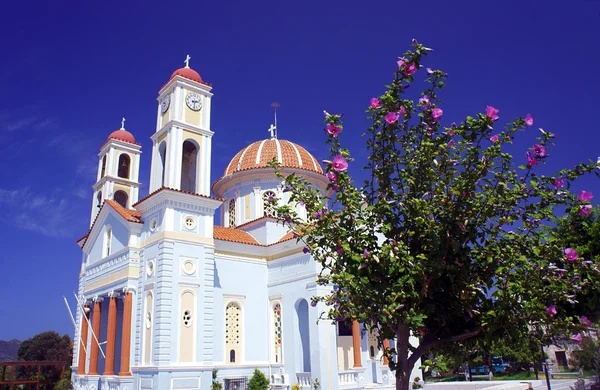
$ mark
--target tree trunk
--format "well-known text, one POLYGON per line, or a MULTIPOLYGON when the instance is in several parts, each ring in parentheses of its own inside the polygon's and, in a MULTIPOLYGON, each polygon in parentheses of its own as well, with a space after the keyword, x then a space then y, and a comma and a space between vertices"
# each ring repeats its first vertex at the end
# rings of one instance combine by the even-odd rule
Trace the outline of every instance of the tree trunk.
POLYGON ((397 329, 396 334, 396 351, 397 355, 396 378, 396 390, 409 390, 410 377, 414 363, 411 363, 408 355, 409 349, 409 340, 410 332, 407 326, 400 325, 397 329))

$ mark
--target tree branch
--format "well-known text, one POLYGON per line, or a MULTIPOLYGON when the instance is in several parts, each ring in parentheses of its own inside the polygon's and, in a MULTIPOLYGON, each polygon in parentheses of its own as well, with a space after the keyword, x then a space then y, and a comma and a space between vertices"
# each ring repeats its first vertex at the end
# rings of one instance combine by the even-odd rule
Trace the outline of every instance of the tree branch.
POLYGON ((454 336, 449 338, 449 341, 453 342, 465 340, 476 336, 482 332, 482 328, 480 327, 472 331, 466 332, 462 334, 454 336))

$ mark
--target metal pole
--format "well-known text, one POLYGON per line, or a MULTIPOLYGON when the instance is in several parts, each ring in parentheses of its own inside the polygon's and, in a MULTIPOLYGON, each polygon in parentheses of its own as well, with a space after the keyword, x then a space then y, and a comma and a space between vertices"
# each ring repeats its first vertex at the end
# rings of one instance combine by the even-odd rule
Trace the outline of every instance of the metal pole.
POLYGON ((548 390, 551 390, 551 386, 550 379, 548 371, 548 364, 545 360, 544 358, 544 354, 543 345, 541 346, 542 358, 542 364, 544 368, 545 375, 547 387, 548 390))

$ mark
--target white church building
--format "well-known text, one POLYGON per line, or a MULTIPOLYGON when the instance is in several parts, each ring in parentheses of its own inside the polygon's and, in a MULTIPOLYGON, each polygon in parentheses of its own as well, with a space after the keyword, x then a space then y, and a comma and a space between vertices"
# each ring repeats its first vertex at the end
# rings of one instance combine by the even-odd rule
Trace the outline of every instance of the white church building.
MULTIPOLYGON (((149 195, 139 199, 139 173, 141 146, 124 127, 111 133, 100 150, 89 232, 77 241, 83 252, 78 291, 77 329, 74 340, 73 382, 76 389, 117 390, 211 389, 213 369, 218 370, 217 379, 226 389, 245 389, 245 382, 257 368, 270 378, 273 388, 287 389, 297 383, 308 390, 317 378, 323 389, 353 389, 391 387, 395 380, 383 360, 374 337, 356 322, 351 325, 317 319, 326 308, 322 303, 311 307, 311 297, 325 293, 330 287, 315 284, 320 267, 278 220, 265 199, 275 196, 281 204, 289 201, 269 163, 275 157, 285 172, 301 174, 325 192, 327 181, 318 161, 301 146, 275 137, 254 142, 233 156, 222 177, 211 183, 211 147, 214 133, 211 129, 211 88, 187 63, 186 67, 176 70, 158 93, 156 130, 152 137, 149 195), (215 225, 215 213, 221 216, 222 225, 215 225)), ((216 132, 215 142, 228 142, 216 132)))

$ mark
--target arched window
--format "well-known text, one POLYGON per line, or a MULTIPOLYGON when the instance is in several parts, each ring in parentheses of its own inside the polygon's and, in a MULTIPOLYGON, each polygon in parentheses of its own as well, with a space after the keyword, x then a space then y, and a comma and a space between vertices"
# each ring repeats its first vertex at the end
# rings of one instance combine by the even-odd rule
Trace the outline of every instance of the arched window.
POLYGON ((102 204, 102 191, 99 191, 97 195, 97 207, 100 208, 102 204))
POLYGON ((112 229, 110 225, 109 225, 105 227, 104 247, 104 256, 102 257, 106 257, 110 255, 111 253, 112 233, 112 229))
POLYGON ((276 214, 275 206, 272 202, 276 197, 275 193, 272 191, 265 191, 263 194, 263 216, 267 217, 277 217, 277 212, 276 214))
POLYGON ((371 345, 369 349, 370 353, 370 356, 372 359, 375 358, 375 351, 374 346, 371 345))
POLYGON ((128 196, 128 195, 125 191, 121 190, 119 190, 115 192, 114 196, 114 200, 118 203, 124 208, 127 208, 128 196))
POLYGON ((236 214, 235 199, 230 199, 228 207, 228 213, 229 213, 228 217, 229 227, 235 227, 236 225, 236 214))
POLYGON ((198 153, 198 149, 194 143, 188 140, 183 143, 182 164, 181 178, 180 189, 182 190, 191 192, 196 193, 197 159, 198 153))
POLYGON ((105 176, 106 168, 106 162, 107 158, 106 154, 103 156, 101 168, 101 173, 100 178, 104 177, 105 176))
POLYGON ((241 324, 241 308, 236 302, 231 302, 226 305, 225 332, 226 349, 230 354, 229 362, 232 363, 236 362, 235 356, 240 356, 242 343, 241 324))
POLYGON ((118 164, 118 177, 129 179, 130 175, 130 163, 131 161, 129 155, 125 153, 121 153, 119 157, 118 164))
POLYGON ((282 359, 282 323, 281 304, 278 302, 273 305, 274 331, 274 353, 275 363, 280 363, 282 359))
POLYGON ((165 175, 166 169, 165 165, 166 159, 166 143, 163 141, 159 146, 158 150, 159 154, 159 159, 160 163, 159 170, 159 177, 161 178, 160 187, 163 187, 165 182, 165 175))

